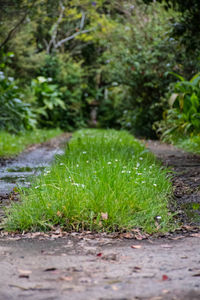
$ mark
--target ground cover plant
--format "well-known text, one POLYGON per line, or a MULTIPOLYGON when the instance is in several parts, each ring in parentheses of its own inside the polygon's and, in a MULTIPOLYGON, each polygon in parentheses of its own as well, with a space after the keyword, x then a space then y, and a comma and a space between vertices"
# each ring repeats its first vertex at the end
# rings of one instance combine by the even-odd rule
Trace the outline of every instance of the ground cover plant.
POLYGON ((192 136, 188 136, 176 138, 172 141, 172 145, 173 144, 179 148, 180 148, 188 152, 194 153, 196 154, 200 154, 200 137, 199 135, 196 135, 192 136))
POLYGON ((53 129, 49 130, 41 129, 36 129, 38 130, 30 131, 24 131, 19 134, 18 135, 9 133, 5 131, 0 131, 0 157, 8 157, 19 154, 21 152, 28 146, 32 144, 34 144, 44 142, 56 136, 61 134, 63 132, 59 129, 53 129))
POLYGON ((6 229, 10 231, 26 231, 49 230, 54 226, 59 225, 66 230, 77 230, 108 231, 129 230, 136 227, 150 233, 158 231, 167 231, 172 228, 171 221, 172 217, 167 207, 169 198, 172 193, 172 188, 167 170, 162 168, 151 153, 128 133, 124 131, 87 129, 76 132, 68 145, 64 155, 57 158, 56 162, 41 175, 33 181, 31 187, 20 191, 21 201, 12 205, 7 214, 6 229))

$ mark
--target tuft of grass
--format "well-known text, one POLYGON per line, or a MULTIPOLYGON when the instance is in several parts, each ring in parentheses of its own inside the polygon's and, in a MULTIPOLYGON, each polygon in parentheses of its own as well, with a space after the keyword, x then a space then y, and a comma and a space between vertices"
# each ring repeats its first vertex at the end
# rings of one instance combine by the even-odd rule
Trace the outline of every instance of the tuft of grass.
POLYGON ((59 225, 65 230, 118 231, 130 230, 137 227, 149 233, 168 231, 172 226, 172 217, 168 210, 168 200, 172 193, 172 186, 166 169, 162 168, 160 164, 151 153, 128 133, 124 131, 87 129, 76 132, 67 147, 65 154, 57 158, 56 162, 41 175, 33 181, 31 188, 21 190, 21 202, 13 204, 7 213, 6 230, 13 231, 26 231, 49 230, 52 226, 59 225), (155 220, 159 215, 159 224, 155 220))
POLYGON ((18 135, 12 134, 9 133, 4 131, 0 131, 0 157, 10 157, 18 154, 23 151, 26 147, 32 144, 34 144, 44 142, 56 136, 61 134, 63 132, 59 129, 46 130, 44 129, 36 129, 38 130, 31 131, 27 131, 23 132, 18 135))
POLYGON ((187 137, 183 138, 180 138, 174 142, 174 145, 188 152, 191 152, 196 154, 200 154, 200 135, 196 135, 196 136, 187 137))

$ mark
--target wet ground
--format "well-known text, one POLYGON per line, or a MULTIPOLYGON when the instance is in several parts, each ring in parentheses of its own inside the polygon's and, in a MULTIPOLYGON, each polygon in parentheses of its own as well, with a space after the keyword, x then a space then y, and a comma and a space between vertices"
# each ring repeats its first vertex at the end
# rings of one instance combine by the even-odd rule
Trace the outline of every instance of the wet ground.
MULTIPOLYGON (((59 230, 50 234, 37 233, 11 236, 2 231, 0 235, 0 300, 30 299, 43 300, 63 300, 67 299, 78 300, 120 300, 149 299, 153 300, 166 299, 196 300, 200 298, 200 231, 196 228, 189 226, 192 222, 196 226, 199 221, 188 216, 188 209, 184 210, 183 205, 193 205, 199 203, 198 192, 200 168, 200 157, 187 154, 170 146, 148 140, 147 146, 161 159, 165 165, 170 166, 174 174, 173 178, 176 208, 179 212, 179 219, 183 220, 185 224, 177 234, 170 234, 162 238, 150 238, 146 240, 140 240, 131 239, 131 235, 114 236, 110 237, 104 234, 94 235, 90 233, 73 234, 64 234, 59 230)), ((192 215, 198 215, 198 207, 192 207, 192 215)))
POLYGON ((171 169, 173 178, 174 194, 174 198, 171 204, 171 210, 177 213, 177 217, 182 223, 187 224, 196 225, 200 226, 200 156, 187 153, 170 145, 162 143, 155 141, 148 141, 146 145, 163 163, 163 164, 171 169))
POLYGON ((16 157, 12 159, 5 159, 5 160, 1 158, 0 163, 0 220, 4 215, 3 208, 6 204, 10 203, 10 200, 17 200, 17 194, 12 192, 16 187, 29 186, 31 177, 36 176, 44 170, 55 159, 57 155, 63 154, 63 150, 67 140, 70 138, 70 134, 64 134, 59 137, 51 139, 51 140, 46 142, 39 145, 33 145, 28 148, 23 153, 16 157))
POLYGON ((56 155, 63 154, 63 148, 64 144, 68 138, 68 135, 62 135, 61 137, 52 139, 52 140, 42 144, 38 145, 34 145, 30 147, 24 152, 15 158, 6 160, 1 159, 0 164, 0 195, 4 195, 8 194, 12 191, 14 187, 19 186, 25 186, 29 185, 29 180, 31 176, 36 176, 42 171, 52 162, 56 155))

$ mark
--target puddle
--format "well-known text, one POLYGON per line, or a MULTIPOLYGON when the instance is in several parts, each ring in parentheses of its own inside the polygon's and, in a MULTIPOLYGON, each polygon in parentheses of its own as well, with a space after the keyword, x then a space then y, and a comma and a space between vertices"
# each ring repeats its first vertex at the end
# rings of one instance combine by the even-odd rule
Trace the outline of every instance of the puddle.
POLYGON ((184 210, 188 218, 191 222, 199 223, 200 225, 200 203, 194 202, 189 202, 191 203, 186 203, 182 204, 181 208, 184 210))
POLYGON ((42 146, 29 152, 25 152, 18 156, 15 160, 8 162, 4 166, 0 166, 0 195, 4 195, 10 193, 14 187, 19 186, 29 186, 31 177, 39 175, 54 159, 56 155, 61 155, 64 151, 60 148, 51 148, 42 146))

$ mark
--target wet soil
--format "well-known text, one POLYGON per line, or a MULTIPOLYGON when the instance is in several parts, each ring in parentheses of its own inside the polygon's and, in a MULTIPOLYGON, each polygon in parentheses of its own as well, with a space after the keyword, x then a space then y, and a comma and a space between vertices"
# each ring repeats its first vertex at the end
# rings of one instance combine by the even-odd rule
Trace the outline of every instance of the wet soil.
POLYGON ((29 186, 31 177, 36 176, 40 173, 59 155, 63 153, 64 146, 69 139, 72 134, 65 133, 58 137, 52 139, 48 141, 41 144, 33 145, 29 146, 24 152, 17 156, 13 158, 1 158, 0 161, 0 220, 4 215, 3 207, 7 206, 11 201, 18 200, 17 194, 15 191, 17 187, 25 186, 29 186))
POLYGON ((183 151, 172 146, 167 144, 161 143, 157 141, 148 141, 146 145, 158 158, 158 159, 162 161, 164 166, 169 167, 172 172, 172 179, 174 191, 174 197, 172 201, 170 209, 177 214, 177 219, 182 223, 186 225, 195 225, 200 226, 200 156, 191 154, 183 151))
POLYGON ((150 237, 146 240, 139 241, 131 238, 131 235, 113 235, 84 233, 80 234, 76 233, 64 234, 59 230, 50 234, 38 233, 8 236, 5 232, 0 234, 0 300, 30 299, 45 300, 57 299, 62 300, 68 299, 73 300, 120 300, 149 299, 153 300, 166 299, 196 300, 200 298, 200 253, 199 249, 200 231, 188 225, 192 223, 196 225, 198 221, 194 220, 184 212, 183 204, 198 202, 198 176, 200 161, 198 156, 189 155, 170 146, 148 141, 147 145, 164 163, 172 169, 175 194, 179 216, 186 224, 181 230, 179 235, 174 234, 164 238, 150 237))

